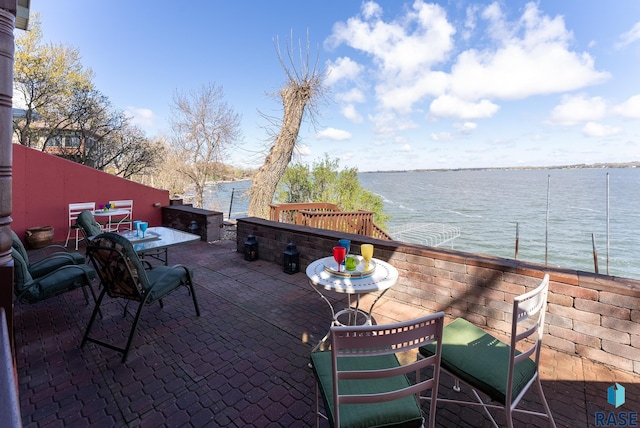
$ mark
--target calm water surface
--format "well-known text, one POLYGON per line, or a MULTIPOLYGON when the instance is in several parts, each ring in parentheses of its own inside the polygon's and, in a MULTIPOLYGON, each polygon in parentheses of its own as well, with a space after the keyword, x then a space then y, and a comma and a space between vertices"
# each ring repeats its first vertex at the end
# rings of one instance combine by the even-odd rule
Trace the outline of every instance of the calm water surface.
MULTIPOLYGON (((384 212, 392 217, 388 224, 390 230, 408 223, 440 223, 460 228, 460 237, 442 246, 463 251, 510 258, 515 257, 516 223, 519 237, 518 259, 547 264, 594 272, 592 237, 595 238, 600 273, 607 273, 607 257, 609 274, 640 279, 640 168, 615 169, 586 169, 412 172, 382 173, 360 173, 360 181, 364 187, 382 197, 385 203, 384 212)), ((249 186, 249 182, 221 183, 210 190, 205 198, 207 208, 222 211, 227 219, 230 209, 231 191, 235 188, 231 219, 246 216, 248 201, 245 193, 249 186)))

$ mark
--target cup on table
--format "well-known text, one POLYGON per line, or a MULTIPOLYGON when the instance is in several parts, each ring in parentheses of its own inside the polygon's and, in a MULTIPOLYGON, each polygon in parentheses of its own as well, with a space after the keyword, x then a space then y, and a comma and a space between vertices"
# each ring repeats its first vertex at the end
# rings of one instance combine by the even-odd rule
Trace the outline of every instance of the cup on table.
MULTIPOLYGON (((338 245, 345 248, 346 254, 347 256, 350 252, 350 247, 351 241, 348 239, 341 239, 338 241, 338 245)), ((343 262, 343 266, 345 263, 346 262, 343 262)))
POLYGON ((357 260, 355 256, 347 256, 345 263, 346 270, 348 271, 352 271, 356 270, 357 264, 357 260))
POLYGON ((362 244, 361 247, 361 254, 365 261, 365 269, 368 269, 370 261, 373 257, 374 247, 372 244, 362 244))
POLYGON ((139 225, 139 228, 142 233, 142 238, 146 237, 145 236, 145 233, 148 227, 148 223, 149 222, 141 221, 139 225))
POLYGON ((135 220, 133 223, 133 226, 135 230, 135 235, 136 237, 139 236, 139 229, 140 223, 143 221, 139 220, 135 220))

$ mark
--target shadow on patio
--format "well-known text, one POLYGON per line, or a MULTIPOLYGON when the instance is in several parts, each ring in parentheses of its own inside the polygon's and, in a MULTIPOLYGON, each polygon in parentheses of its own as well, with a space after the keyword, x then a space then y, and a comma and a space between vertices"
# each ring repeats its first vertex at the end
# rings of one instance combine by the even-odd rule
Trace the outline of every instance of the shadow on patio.
MULTIPOLYGON (((90 343, 80 350, 80 344, 94 303, 87 305, 80 290, 33 305, 15 304, 15 335, 21 408, 24 426, 269 426, 296 427, 313 426, 313 375, 307 365, 311 348, 326 332, 331 317, 328 307, 309 286, 304 272, 287 276, 279 265, 263 261, 248 262, 237 252, 234 241, 222 240, 210 244, 199 242, 169 249, 170 264, 183 263, 193 268, 197 294, 202 315, 196 318, 191 300, 184 289, 165 299, 164 310, 157 304, 145 308, 126 364, 120 364, 120 354, 90 343)), ((542 358, 543 387, 558 426, 586 427, 596 425, 596 412, 637 411, 640 407, 640 382, 633 374, 617 371, 590 361, 545 349, 542 358), (626 388, 626 403, 618 409, 607 403, 607 390, 616 381, 626 388)), ((122 301, 105 298, 103 305, 104 318, 97 320, 92 334, 104 333, 112 340, 124 343, 132 317, 122 320, 122 301)), ((479 409, 445 404, 438 407, 438 425, 448 427, 490 427, 489 421, 479 409)), ((382 298, 374 312, 377 323, 409 319, 424 314, 418 309, 382 298)), ((542 419, 517 415, 518 424, 525 426, 548 426, 542 419)), ((533 389, 526 395, 522 408, 540 407, 533 389)), ((444 374, 441 395, 451 395, 450 380, 444 374)))

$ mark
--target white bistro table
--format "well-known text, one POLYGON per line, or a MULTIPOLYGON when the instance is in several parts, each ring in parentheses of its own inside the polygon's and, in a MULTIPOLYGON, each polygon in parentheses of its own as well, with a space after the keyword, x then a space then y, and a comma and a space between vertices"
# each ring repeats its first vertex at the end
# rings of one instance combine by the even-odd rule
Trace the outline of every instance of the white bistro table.
MULTIPOLYGON (((337 268, 337 264, 332 256, 313 261, 306 269, 306 274, 312 287, 329 306, 332 314, 331 326, 340 326, 345 325, 339 318, 347 315, 347 324, 352 325, 358 324, 358 315, 364 316, 364 324, 371 325, 371 315, 375 305, 385 292, 398 281, 398 270, 388 263, 378 259, 371 259, 370 263, 375 264, 375 268, 371 274, 354 277, 332 274, 330 267, 337 268), (323 291, 329 291, 339 293, 344 293, 348 295, 348 307, 337 312, 323 291), (360 308, 360 296, 365 293, 379 293, 372 303, 367 313, 360 308)), ((327 341, 329 333, 315 346, 312 353, 327 341)), ((359 270, 362 270, 363 261, 359 257, 359 270)))
POLYGON ((95 210, 93 213, 94 217, 101 218, 107 217, 106 222, 102 226, 104 232, 113 232, 118 230, 121 221, 125 219, 129 214, 130 210, 126 209, 113 208, 108 210, 95 210), (112 217, 122 217, 120 222, 119 222, 113 222, 112 217))

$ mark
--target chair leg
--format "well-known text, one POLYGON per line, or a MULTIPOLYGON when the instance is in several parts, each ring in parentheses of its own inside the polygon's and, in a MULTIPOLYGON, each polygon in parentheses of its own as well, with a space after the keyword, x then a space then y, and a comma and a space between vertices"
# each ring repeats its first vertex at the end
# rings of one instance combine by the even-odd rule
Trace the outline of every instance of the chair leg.
POLYGON ((196 296, 194 286, 192 282, 190 282, 189 287, 192 297, 197 316, 200 316, 200 312, 199 307, 196 296))
POLYGON ((65 247, 66 248, 68 244, 70 238, 71 232, 71 227, 69 227, 67 237, 64 245, 65 247))
POLYGON ((318 382, 316 382, 318 381, 314 382, 315 398, 315 414, 316 428, 319 428, 319 418, 320 420, 319 411, 319 391, 318 382))
POLYGON ((542 401, 543 406, 547 415, 548 415, 549 423, 551 427, 556 428, 556 425, 554 420, 549 406, 543 391, 540 378, 538 374, 536 383, 537 383, 538 392, 540 397, 542 401))
POLYGON ((89 302, 88 294, 84 286, 80 287, 82 288, 83 296, 84 294, 85 301, 88 306, 89 302))
POLYGON ((133 338, 137 329, 137 327, 141 314, 141 313, 146 301, 146 298, 145 301, 140 302, 139 307, 137 311, 135 316, 130 334, 128 338, 127 343, 124 349, 122 360, 122 363, 125 363, 132 343, 133 338))
POLYGON ((76 229, 75 244, 75 249, 77 252, 78 248, 79 242, 80 241, 84 239, 82 236, 79 236, 80 234, 78 229, 76 229))
POLYGON ((90 331, 94 323, 96 316, 97 315, 99 311, 99 307, 106 293, 106 288, 103 288, 103 290, 100 294, 97 301, 96 300, 96 305, 92 313, 89 324, 88 325, 82 340, 81 344, 81 348, 84 347, 84 346, 87 341, 89 337, 90 331))

